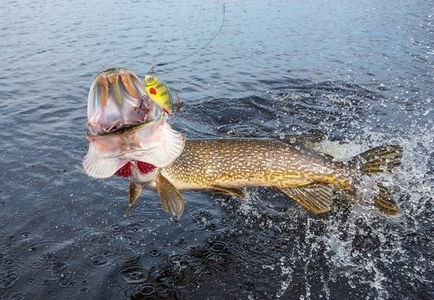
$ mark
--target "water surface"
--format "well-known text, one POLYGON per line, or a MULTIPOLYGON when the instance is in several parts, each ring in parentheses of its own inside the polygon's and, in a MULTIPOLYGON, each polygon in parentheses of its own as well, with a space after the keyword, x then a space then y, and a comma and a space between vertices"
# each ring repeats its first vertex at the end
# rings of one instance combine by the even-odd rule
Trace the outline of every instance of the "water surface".
POLYGON ((227 3, 223 29, 209 47, 182 61, 155 70, 177 92, 186 105, 171 123, 190 138, 229 137, 283 137, 318 130, 329 136, 317 149, 345 159, 371 147, 385 143, 400 143, 404 148, 403 164, 395 174, 382 175, 381 179, 393 187, 395 197, 402 210, 401 217, 390 218, 376 212, 369 201, 375 178, 364 178, 361 187, 367 196, 361 205, 340 204, 324 217, 312 216, 276 191, 265 189, 249 189, 246 201, 204 192, 185 192, 187 208, 180 221, 169 217, 161 210, 157 193, 146 191, 128 219, 124 217, 123 210, 127 204, 127 182, 119 178, 101 181, 89 178, 82 173, 81 162, 87 150, 86 131, 86 99, 89 86, 97 72, 109 67, 125 67, 143 76, 153 63, 175 60, 192 52, 214 35, 222 21, 222 2, 194 1, 72 1, 5 1, 0 10, 0 100, 0 293, 4 298, 73 299, 143 298, 190 299, 291 299, 384 298, 433 299, 433 148, 434 10, 432 1, 256 1, 227 3))

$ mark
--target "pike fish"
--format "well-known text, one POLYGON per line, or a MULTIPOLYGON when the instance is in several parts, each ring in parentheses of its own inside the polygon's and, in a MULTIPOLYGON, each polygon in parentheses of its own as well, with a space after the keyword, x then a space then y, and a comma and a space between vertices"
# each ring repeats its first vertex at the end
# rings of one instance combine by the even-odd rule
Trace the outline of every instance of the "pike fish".
MULTIPOLYGON (((172 129, 166 120, 173 106, 173 102, 169 96, 167 88, 156 78, 147 77, 144 84, 129 70, 117 68, 104 71, 97 75, 90 88, 88 99, 88 133, 89 149, 83 161, 83 167, 86 174, 98 178, 106 178, 116 175, 131 179, 128 193, 130 207, 134 205, 140 196, 143 187, 153 189, 159 193, 163 209, 172 215, 181 216, 186 208, 181 191, 192 190, 210 190, 244 198, 243 187, 274 187, 314 214, 326 213, 332 208, 334 191, 342 191, 355 200, 360 199, 360 193, 356 188, 359 176, 394 170, 399 165, 402 157, 402 148, 398 145, 385 145, 368 150, 345 162, 336 161, 333 157, 313 151, 306 145, 316 140, 310 136, 293 136, 285 142, 271 139, 242 139, 186 140, 184 135, 172 129)), ((372 202, 385 213, 393 215, 400 211, 389 190, 379 181, 378 186, 379 191, 372 202)))
MULTIPOLYGON (((132 172, 129 194, 130 207, 134 205, 140 195, 143 186, 158 191, 163 209, 170 214, 178 216, 182 215, 186 205, 181 192, 188 190, 209 190, 244 198, 243 187, 271 187, 276 188, 312 213, 319 214, 330 211, 332 204, 334 191, 341 190, 354 199, 361 197, 355 186, 361 174, 369 175, 384 171, 391 171, 400 164, 403 149, 398 145, 387 145, 374 148, 360 154, 346 162, 335 161, 333 157, 310 150, 305 144, 313 140, 307 136, 294 136, 291 142, 283 142, 278 140, 246 139, 187 140, 182 154, 171 164, 163 168, 155 168, 144 174, 138 171, 132 172)), ((386 214, 397 215, 400 211, 389 190, 382 184, 378 182, 379 192, 373 199, 373 203, 386 214)))

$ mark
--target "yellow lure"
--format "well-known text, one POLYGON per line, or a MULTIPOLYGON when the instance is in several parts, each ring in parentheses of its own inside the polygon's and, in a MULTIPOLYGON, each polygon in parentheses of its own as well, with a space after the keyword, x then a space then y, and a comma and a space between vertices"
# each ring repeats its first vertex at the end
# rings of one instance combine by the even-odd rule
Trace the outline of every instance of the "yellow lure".
POLYGON ((153 75, 145 75, 144 81, 146 87, 146 91, 148 95, 152 100, 160 105, 167 114, 171 114, 173 112, 174 104, 169 90, 165 84, 157 77, 153 75))

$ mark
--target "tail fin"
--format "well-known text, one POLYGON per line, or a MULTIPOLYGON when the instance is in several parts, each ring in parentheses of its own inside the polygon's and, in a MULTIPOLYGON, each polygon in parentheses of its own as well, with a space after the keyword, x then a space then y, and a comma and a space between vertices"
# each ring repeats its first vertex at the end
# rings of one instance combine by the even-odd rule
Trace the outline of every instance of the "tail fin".
MULTIPOLYGON (((382 146, 376 147, 356 156, 351 162, 360 173, 369 175, 385 171, 392 171, 395 167, 400 165, 403 151, 402 147, 398 145, 386 145, 382 146)), ((382 183, 377 183, 380 192, 373 198, 373 204, 381 211, 389 215, 397 215, 401 212, 396 202, 395 202, 391 193, 382 183)))
POLYGON ((383 213, 390 215, 397 215, 400 213, 400 209, 396 202, 395 202, 391 193, 382 183, 378 183, 377 185, 379 189, 379 193, 373 198, 373 202, 375 206, 380 209, 383 213))
POLYGON ((402 151, 402 147, 399 145, 386 145, 373 148, 357 156, 353 159, 351 163, 363 174, 373 174, 384 171, 391 171, 397 166, 401 165, 402 151))

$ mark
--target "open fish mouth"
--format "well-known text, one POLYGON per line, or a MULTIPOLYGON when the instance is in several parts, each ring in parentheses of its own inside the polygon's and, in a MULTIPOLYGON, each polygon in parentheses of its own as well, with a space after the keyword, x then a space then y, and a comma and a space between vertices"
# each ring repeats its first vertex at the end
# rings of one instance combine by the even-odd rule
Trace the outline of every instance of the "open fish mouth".
POLYGON ((148 96, 143 85, 137 76, 129 70, 121 68, 112 68, 99 73, 94 80, 91 85, 88 96, 88 130, 91 135, 97 135, 110 133, 123 128, 127 128, 144 122, 148 122, 162 118, 163 112, 160 106, 155 104, 148 96))
POLYGON ((185 136, 172 128, 166 121, 167 116, 160 105, 152 100, 147 94, 146 90, 136 75, 128 70, 120 68, 111 68, 98 74, 91 85, 88 97, 88 134, 89 148, 83 162, 83 169, 87 175, 98 178, 107 178, 112 176, 124 166, 132 162, 142 162, 159 168, 169 165, 180 155, 183 150, 185 142, 185 136))

